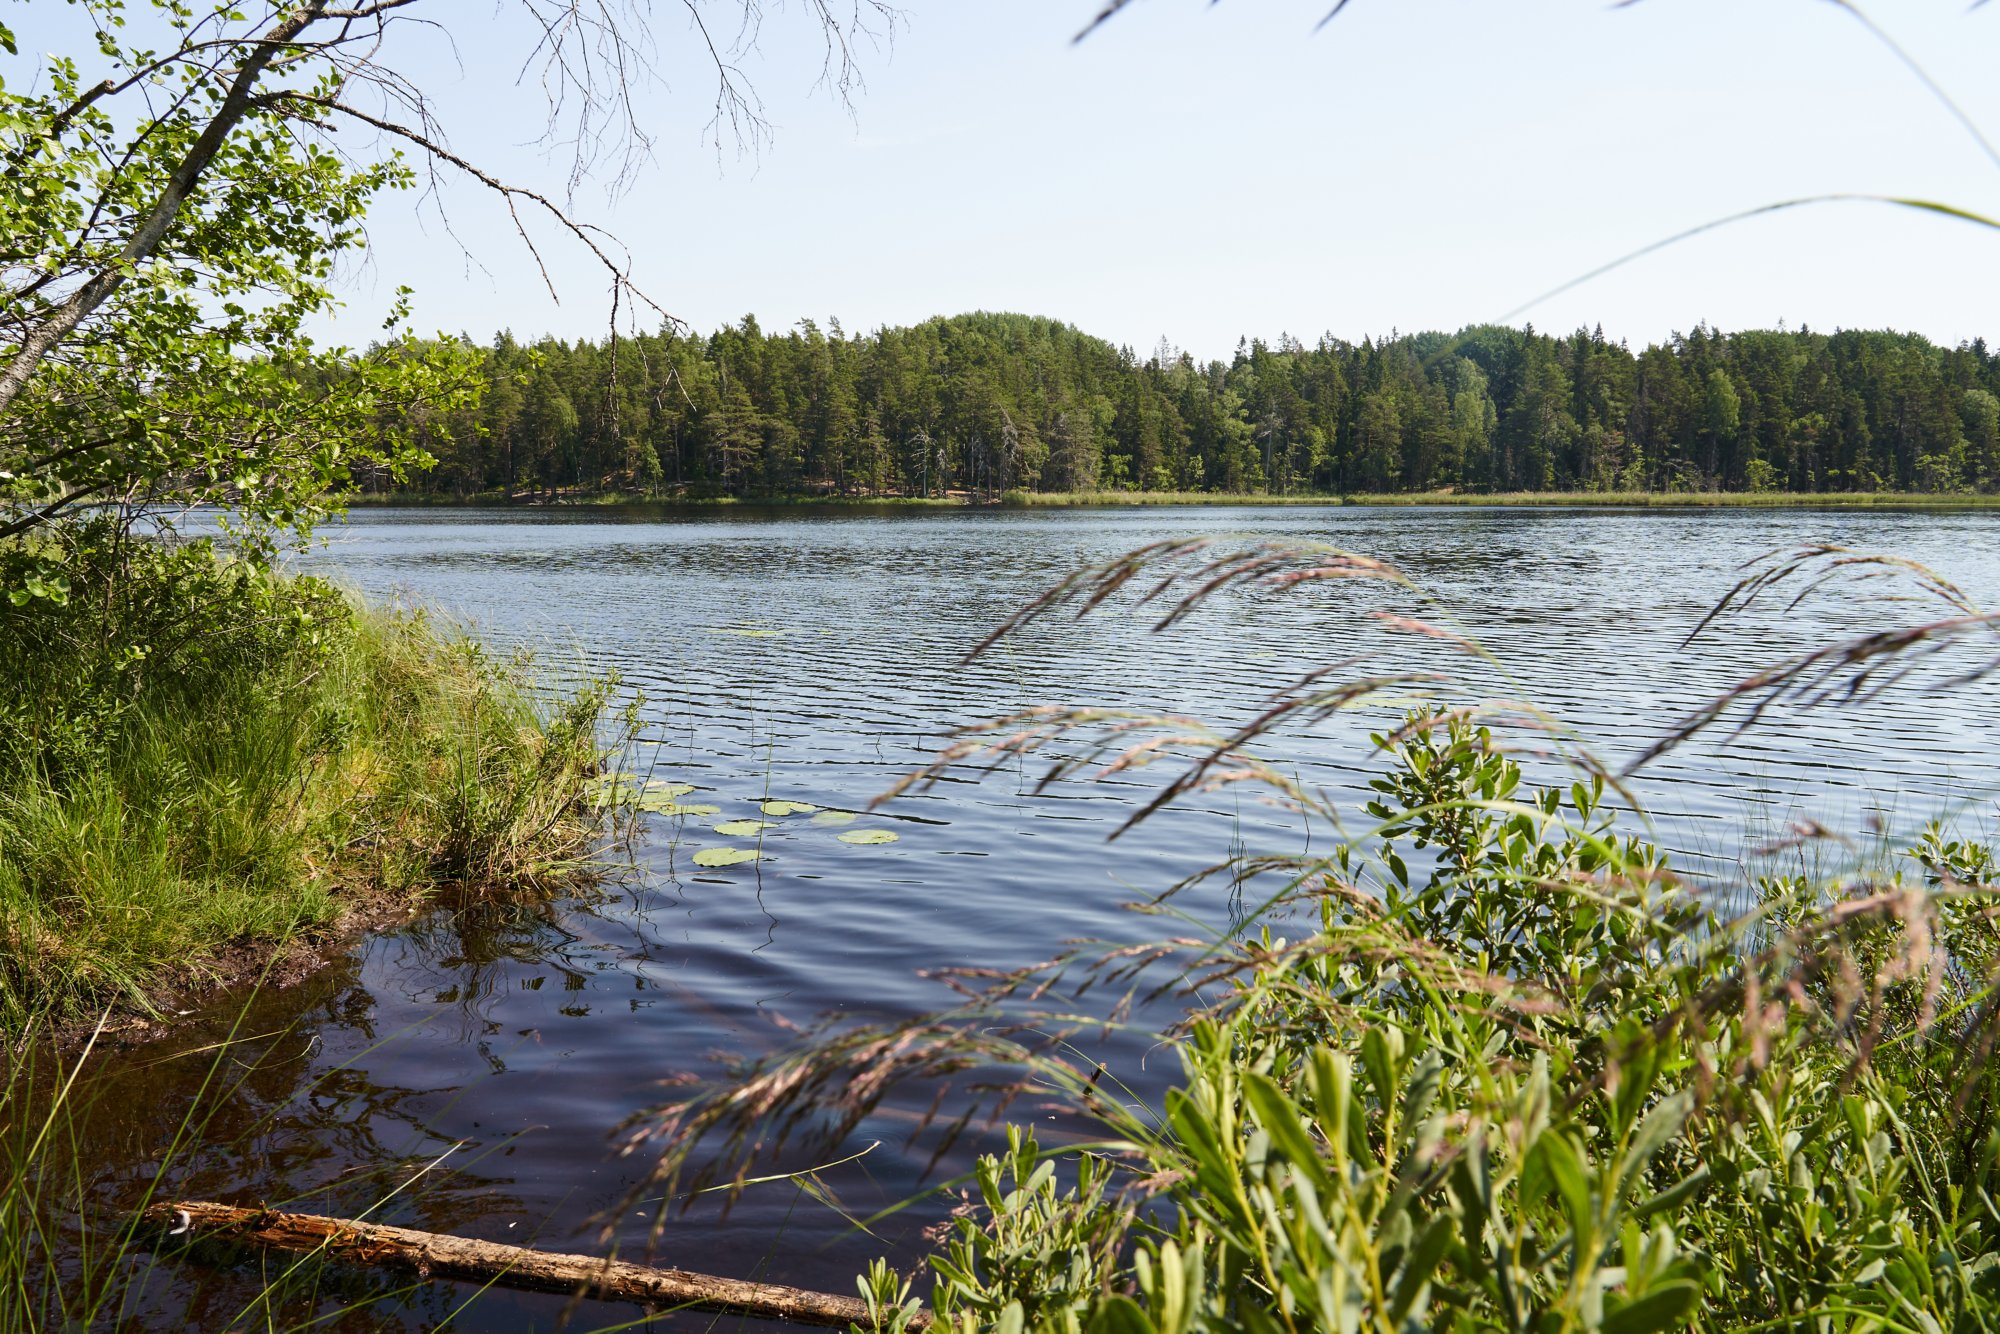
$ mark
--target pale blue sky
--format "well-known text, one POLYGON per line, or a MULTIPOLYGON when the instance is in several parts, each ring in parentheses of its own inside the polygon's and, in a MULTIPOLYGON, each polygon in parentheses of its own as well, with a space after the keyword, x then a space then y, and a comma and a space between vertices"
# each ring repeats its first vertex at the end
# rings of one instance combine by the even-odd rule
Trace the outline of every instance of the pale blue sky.
MULTIPOLYGON (((656 31, 672 86, 640 95, 657 159, 620 199, 586 187, 575 207, 631 245, 636 281, 701 331, 753 311, 768 328, 837 314, 851 331, 982 307, 1051 315, 1145 351, 1163 335, 1202 356, 1226 356, 1241 335, 1349 336, 1489 320, 1614 256, 1708 219, 1790 196, 1840 190, 1927 195, 2000 216, 2000 170, 1885 48, 1832 0, 1654 0, 1616 9, 1599 0, 1359 0, 1315 35, 1323 0, 1143 0, 1078 47, 1070 42, 1095 0, 909 0, 892 50, 861 53, 868 82, 851 115, 812 85, 819 51, 795 1, 772 15, 744 68, 766 100, 775 140, 754 158, 718 157, 702 136, 708 95, 676 6, 661 5, 656 31)), ((1592 323, 1639 343, 1694 324, 1895 326, 1947 341, 2000 336, 2000 233, 1874 205, 1846 204, 1759 219, 1684 243, 1540 306, 1525 316, 1544 328, 1592 323)), ((447 196, 453 226, 490 273, 468 265, 433 213, 386 205, 341 334, 365 339, 397 281, 415 285, 420 326, 598 336, 606 320, 603 284, 578 249, 551 238, 544 249, 565 298, 553 305, 500 212, 475 189, 447 196)), ((504 174, 560 191, 564 171, 524 145, 539 129, 540 94, 513 82, 520 32, 493 3, 440 0, 432 9, 458 24, 458 65, 440 42, 418 39, 401 62, 437 95, 457 149, 504 174)), ((2000 138, 2000 4, 1971 9, 1966 0, 1876 0, 1869 12, 2000 138)))

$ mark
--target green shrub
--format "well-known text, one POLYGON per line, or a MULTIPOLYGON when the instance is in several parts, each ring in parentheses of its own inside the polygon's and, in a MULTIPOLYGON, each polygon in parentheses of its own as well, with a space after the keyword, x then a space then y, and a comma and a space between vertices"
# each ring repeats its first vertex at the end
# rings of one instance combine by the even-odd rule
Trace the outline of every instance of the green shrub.
POLYGON ((1231 988, 1182 1035, 1182 1077, 1154 1116, 1048 1055, 1029 1056, 1039 1084, 1102 1125, 1105 1144, 1083 1155, 1049 1155, 1016 1131, 1007 1154, 980 1160, 978 1198, 933 1261, 933 1309, 952 1328, 1087 1330, 1599 1330, 1627 1334, 1678 1327, 1972 1330, 2000 1323, 2000 1219, 1990 1042, 1994 924, 1990 852, 1934 831, 1915 851, 1930 883, 1767 884, 1760 949, 1746 948, 1744 922, 1717 921, 1646 842, 1612 837, 1593 785, 1538 791, 1466 721, 1417 717, 1399 739, 1378 738, 1394 765, 1376 784, 1380 839, 1346 844, 1285 897, 1317 908, 1318 930, 1295 942, 1265 936, 1188 961, 1196 974, 1231 988))
POLYGON ((12 777, 33 772, 58 785, 107 761, 126 741, 126 728, 147 711, 169 707, 217 709, 244 683, 309 669, 336 647, 353 623, 352 609, 340 593, 319 579, 278 577, 256 564, 229 559, 207 541, 156 543, 137 539, 119 522, 100 520, 73 526, 59 526, 35 544, 0 546, 0 584, 17 595, 0 603, 0 678, 10 685, 0 705, 0 772, 12 777))

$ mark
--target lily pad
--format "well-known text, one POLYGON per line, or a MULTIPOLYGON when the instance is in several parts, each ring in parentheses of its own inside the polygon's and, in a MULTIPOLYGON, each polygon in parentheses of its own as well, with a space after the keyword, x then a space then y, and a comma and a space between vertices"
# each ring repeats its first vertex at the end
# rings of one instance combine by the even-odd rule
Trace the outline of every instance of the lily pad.
POLYGON ((812 817, 811 824, 819 826, 839 826, 853 823, 857 817, 854 813, 846 811, 829 810, 817 813, 812 817))
POLYGON ((648 793, 656 793, 666 798, 671 799, 694 792, 697 786, 689 783, 673 782, 660 779, 651 779, 646 782, 645 787, 648 793))
POLYGON ((748 626, 733 626, 715 629, 713 633, 740 637, 757 638, 769 638, 780 637, 788 634, 789 630, 748 626))
POLYGON ((616 774, 592 780, 591 786, 596 804, 600 806, 632 805, 643 811, 665 815, 713 814, 718 807, 682 806, 677 799, 696 790, 693 784, 656 779, 642 780, 633 774, 616 774))
POLYGON ((638 800, 643 790, 638 777, 628 774, 607 774, 590 777, 584 786, 596 805, 603 806, 620 805, 638 800))
POLYGON ((721 808, 714 804, 682 803, 664 797, 656 799, 649 794, 638 802, 640 809, 652 813, 669 816, 709 817, 718 814, 721 808))
POLYGON ((766 828, 773 827, 771 822, 757 819, 743 819, 722 822, 713 826, 715 832, 727 837, 740 837, 755 836, 766 828))
POLYGON ((787 800, 768 800, 760 804, 764 814, 781 817, 793 814, 808 813, 817 809, 813 804, 787 800))
POLYGON ((893 831, 878 829, 861 829, 844 832, 837 836, 838 840, 845 843, 857 845, 876 845, 892 843, 898 841, 900 836, 893 831))
POLYGON ((728 867, 759 860, 762 855, 757 849, 719 847, 702 849, 694 854, 693 861, 698 866, 708 868, 728 867))

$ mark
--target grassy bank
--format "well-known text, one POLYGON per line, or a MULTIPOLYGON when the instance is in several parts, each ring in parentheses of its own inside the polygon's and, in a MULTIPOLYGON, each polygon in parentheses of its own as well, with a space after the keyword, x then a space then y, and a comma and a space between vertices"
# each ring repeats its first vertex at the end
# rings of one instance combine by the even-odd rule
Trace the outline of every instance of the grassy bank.
POLYGON ((68 594, 0 607, 0 723, 0 1031, 20 1028, 33 1016, 71 1022, 109 1006, 144 1015, 169 995, 180 1009, 216 985, 264 973, 288 946, 296 952, 356 919, 404 907, 447 888, 468 893, 516 892, 580 869, 599 831, 585 788, 597 760, 604 693, 590 690, 551 705, 528 691, 515 664, 502 664, 424 616, 365 610, 317 580, 282 578, 219 560, 203 546, 157 549, 102 531, 62 555, 68 594))

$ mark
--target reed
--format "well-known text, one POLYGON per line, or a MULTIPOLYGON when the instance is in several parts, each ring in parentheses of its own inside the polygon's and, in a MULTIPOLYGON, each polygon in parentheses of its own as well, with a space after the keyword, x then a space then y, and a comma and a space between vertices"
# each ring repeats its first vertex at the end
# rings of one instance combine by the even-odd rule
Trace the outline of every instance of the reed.
MULTIPOLYGON (((838 1141, 902 1085, 962 1085, 974 1103, 943 1135, 1025 1098, 1095 1132, 1082 1149, 1043 1150, 1027 1122, 1009 1125, 1007 1150, 982 1158, 927 1264, 927 1302, 876 1271, 865 1283, 878 1303, 961 1330, 1350 1330, 1985 1329, 2000 1321, 2000 892, 1992 848, 1935 824, 1890 862, 1844 860, 1830 831, 1802 825, 1727 880, 1686 875, 1647 837, 1628 780, 1666 751, 1717 725, 1753 725, 1777 701, 1827 708, 1864 698, 1941 652, 1964 650, 1971 679, 1992 668, 1996 620, 1946 581, 1910 563, 1823 547, 1774 556, 1748 574, 1696 633, 1714 633, 1745 602, 1886 578, 1937 615, 1793 656, 1665 728, 1658 744, 1616 767, 1530 708, 1450 699, 1455 672, 1414 674, 1351 659, 1305 673, 1250 718, 1220 725, 1171 715, 1046 708, 975 726, 903 787, 1041 758, 1045 781, 1172 767, 1134 822, 1159 818, 1190 795, 1247 786, 1339 835, 1323 852, 1230 859, 1133 907, 1165 915, 1217 877, 1261 895, 1248 933, 1198 928, 1145 944, 1084 947, 1015 974, 960 970, 955 1008, 882 1028, 833 1023, 720 1087, 692 1092, 640 1125, 634 1144, 659 1153, 657 1188, 738 1179, 749 1156, 789 1137, 838 1141), (1380 769, 1364 812, 1340 811, 1270 755, 1287 730, 1423 689, 1437 696, 1374 737, 1380 769), (1180 1079, 1156 1102, 1124 1090, 1071 1041, 1085 1023, 1130 1024, 1140 1001, 1178 995, 1187 1014, 1159 1037, 1179 1055, 1180 1079), (1570 776, 1535 784, 1498 738, 1502 721, 1570 776)), ((1320 545, 1162 543, 1066 580, 1001 631, 1138 593, 1168 629, 1214 596, 1336 590, 1400 635, 1419 634, 1481 668, 1499 666, 1443 619, 1410 614, 1421 593, 1392 566, 1320 545)))

